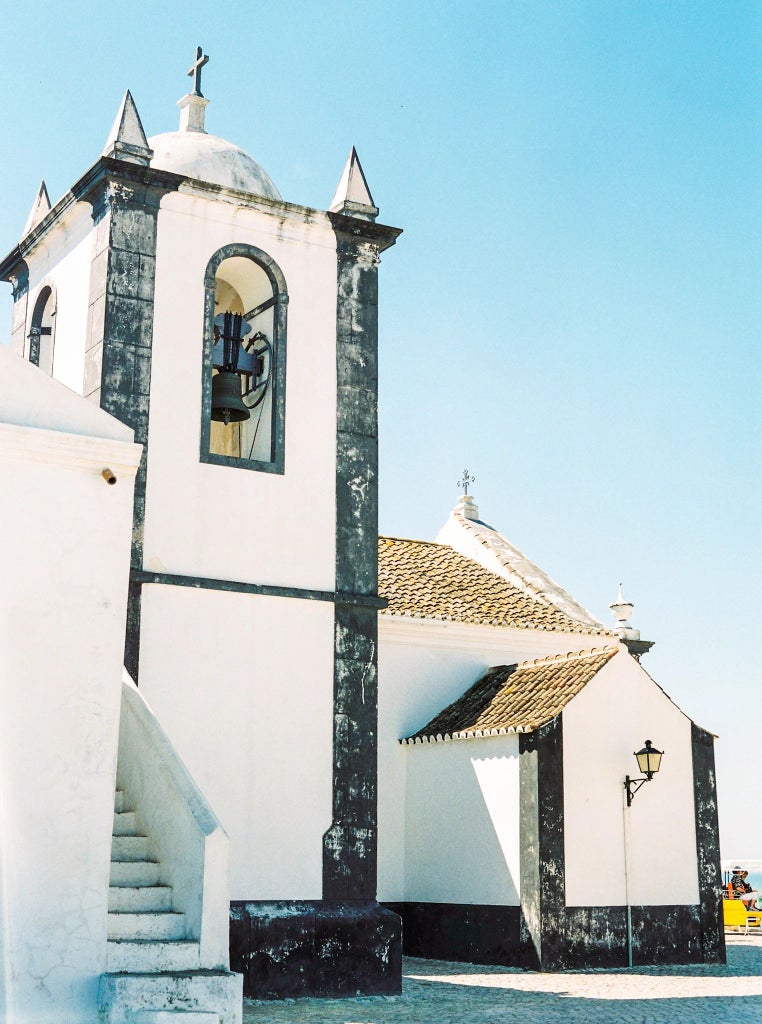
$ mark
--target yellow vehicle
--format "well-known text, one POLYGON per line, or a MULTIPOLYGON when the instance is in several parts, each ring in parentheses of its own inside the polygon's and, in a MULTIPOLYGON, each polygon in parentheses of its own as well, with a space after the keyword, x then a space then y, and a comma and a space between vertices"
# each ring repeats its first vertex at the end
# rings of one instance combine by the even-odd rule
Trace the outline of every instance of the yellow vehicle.
POLYGON ((744 928, 744 934, 748 934, 750 927, 759 930, 762 926, 762 911, 754 911, 748 910, 741 899, 722 899, 724 929, 734 928, 738 931, 744 928))

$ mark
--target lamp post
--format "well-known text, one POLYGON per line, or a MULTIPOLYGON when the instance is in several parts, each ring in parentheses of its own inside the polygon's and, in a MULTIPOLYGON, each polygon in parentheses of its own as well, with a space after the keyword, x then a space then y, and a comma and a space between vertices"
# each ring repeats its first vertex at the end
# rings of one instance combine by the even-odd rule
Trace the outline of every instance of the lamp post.
POLYGON ((628 775, 625 776, 624 785, 626 797, 626 805, 623 809, 625 877, 627 925, 627 939, 628 967, 633 967, 632 944, 632 921, 629 874, 630 817, 628 812, 633 800, 635 793, 659 771, 663 752, 655 748, 650 740, 646 740, 644 746, 638 751, 634 752, 640 772, 644 773, 639 777, 632 778, 628 775))

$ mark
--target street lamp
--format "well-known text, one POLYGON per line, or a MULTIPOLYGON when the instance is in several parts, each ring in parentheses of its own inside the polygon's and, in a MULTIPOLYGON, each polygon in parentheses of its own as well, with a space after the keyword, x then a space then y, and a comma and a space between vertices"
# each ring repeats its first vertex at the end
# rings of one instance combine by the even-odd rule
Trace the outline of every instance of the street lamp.
POLYGON ((659 770, 663 752, 653 747, 650 740, 646 740, 645 745, 641 750, 634 752, 639 768, 643 775, 637 778, 626 776, 624 784, 627 796, 627 807, 631 806, 635 794, 645 782, 650 781, 659 770))

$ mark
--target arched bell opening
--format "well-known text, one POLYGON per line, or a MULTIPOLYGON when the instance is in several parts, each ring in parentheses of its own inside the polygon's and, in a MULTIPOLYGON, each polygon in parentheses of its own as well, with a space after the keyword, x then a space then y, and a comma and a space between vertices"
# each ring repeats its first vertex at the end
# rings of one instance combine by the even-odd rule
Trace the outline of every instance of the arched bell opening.
POLYGON ((259 250, 246 246, 228 246, 210 262, 206 277, 206 314, 201 460, 282 472, 285 351, 285 313, 287 297, 282 276, 272 260, 259 250))
POLYGON ((55 292, 51 286, 45 286, 40 291, 34 306, 28 337, 27 353, 29 361, 38 366, 48 375, 53 376, 53 368, 55 333, 56 299, 55 292))

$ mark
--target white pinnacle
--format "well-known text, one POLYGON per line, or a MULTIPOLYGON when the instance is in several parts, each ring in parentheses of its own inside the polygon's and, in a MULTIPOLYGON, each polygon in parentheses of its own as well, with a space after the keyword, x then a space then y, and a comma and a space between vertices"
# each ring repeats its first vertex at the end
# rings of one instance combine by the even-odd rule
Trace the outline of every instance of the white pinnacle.
POLYGON ((374 220, 379 211, 373 200, 355 148, 353 145, 344 168, 331 204, 329 208, 331 212, 343 213, 363 219, 374 220))
POLYGON ((103 156, 147 166, 154 154, 150 149, 133 97, 128 89, 125 93, 103 150, 103 156))
POLYGON ((35 227, 42 221, 51 208, 49 197, 44 179, 43 179, 40 184, 37 194, 30 211, 21 236, 23 238, 35 227))

